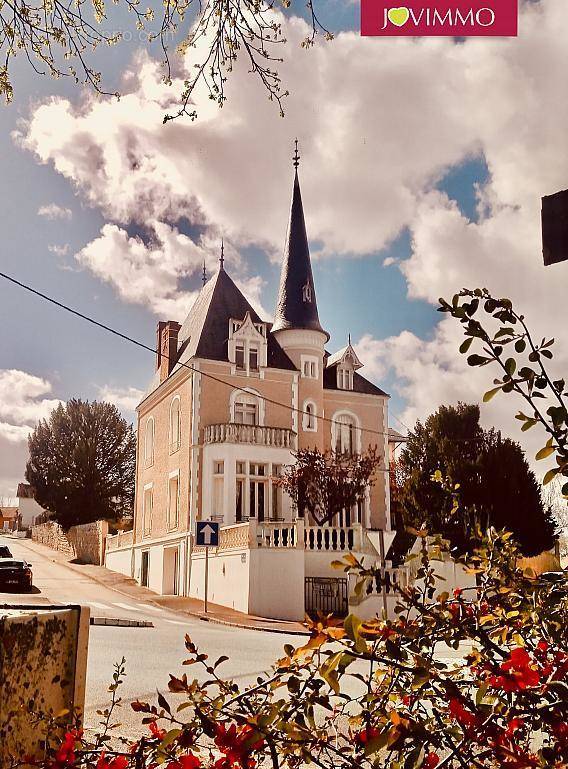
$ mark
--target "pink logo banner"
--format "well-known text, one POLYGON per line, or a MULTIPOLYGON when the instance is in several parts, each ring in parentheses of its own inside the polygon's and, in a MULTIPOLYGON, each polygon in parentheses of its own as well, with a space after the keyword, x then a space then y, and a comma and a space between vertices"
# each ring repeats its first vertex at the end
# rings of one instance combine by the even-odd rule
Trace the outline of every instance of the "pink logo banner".
POLYGON ((408 0, 403 4, 386 0, 361 0, 361 34, 365 36, 445 36, 458 37, 481 36, 516 36, 518 21, 518 0, 447 0, 408 0))

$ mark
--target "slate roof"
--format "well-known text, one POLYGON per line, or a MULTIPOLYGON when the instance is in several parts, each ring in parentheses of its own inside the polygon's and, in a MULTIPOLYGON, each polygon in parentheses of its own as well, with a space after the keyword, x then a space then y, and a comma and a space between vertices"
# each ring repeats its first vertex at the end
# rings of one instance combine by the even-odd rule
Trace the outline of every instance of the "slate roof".
MULTIPOLYGON (((178 337, 178 362, 173 370, 179 369, 179 362, 187 364, 193 357, 228 362, 228 342, 229 322, 231 318, 242 320, 248 311, 254 323, 263 321, 222 267, 203 287, 180 330, 178 337)), ((295 366, 272 335, 267 333, 267 362, 269 367, 290 370, 296 370, 295 366)), ((267 324, 269 331, 272 324, 267 324)))
POLYGON ((294 181, 289 223, 283 260, 273 331, 287 329, 306 329, 319 331, 326 333, 322 327, 319 320, 315 290, 298 175, 296 170, 294 181), (304 292, 306 286, 310 287, 311 301, 305 301, 304 292))
MULTIPOLYGON (((353 378, 353 392, 386 397, 390 397, 388 394, 358 373, 354 371, 353 378)), ((339 390, 343 392, 337 385, 337 364, 325 367, 323 374, 323 384, 324 390, 339 390)), ((352 391, 343 391, 347 393, 352 391)))

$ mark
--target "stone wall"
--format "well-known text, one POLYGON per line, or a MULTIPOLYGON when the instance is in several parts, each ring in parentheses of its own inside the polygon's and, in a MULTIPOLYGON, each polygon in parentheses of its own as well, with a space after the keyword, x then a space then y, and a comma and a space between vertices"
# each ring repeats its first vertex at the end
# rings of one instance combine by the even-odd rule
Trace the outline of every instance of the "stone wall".
POLYGON ((66 534, 56 522, 50 522, 32 527, 32 539, 58 551, 63 552, 83 563, 99 565, 104 565, 104 554, 106 537, 108 533, 108 524, 105 520, 92 523, 71 527, 66 534))

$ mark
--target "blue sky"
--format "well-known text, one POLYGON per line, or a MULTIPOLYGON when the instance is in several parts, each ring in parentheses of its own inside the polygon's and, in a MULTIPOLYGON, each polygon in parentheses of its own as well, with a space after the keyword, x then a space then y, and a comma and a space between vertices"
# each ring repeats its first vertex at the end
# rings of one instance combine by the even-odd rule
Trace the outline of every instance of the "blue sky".
MULTIPOLYGON (((301 180, 308 233, 311 237, 320 318, 331 334, 330 350, 343 346, 349 332, 355 342, 362 340, 367 375, 392 394, 391 410, 408 421, 435 409, 442 400, 473 399, 483 388, 454 363, 454 349, 435 309, 437 298, 470 281, 486 284, 493 275, 498 290, 513 290, 525 302, 541 301, 532 272, 538 265, 538 203, 541 194, 567 185, 568 169, 545 152, 563 142, 562 121, 538 117, 555 113, 554 87, 564 65, 561 40, 553 46, 561 0, 545 0, 524 13, 519 40, 456 43, 444 41, 366 41, 349 34, 288 60, 283 71, 291 87, 286 119, 278 118, 259 88, 241 67, 234 72, 228 103, 221 111, 204 106, 197 123, 161 127, 162 92, 147 59, 139 59, 122 102, 88 100, 67 82, 35 77, 21 57, 14 69, 15 103, 0 110, 0 188, 3 192, 1 270, 152 346, 157 322, 174 305, 181 315, 185 299, 199 287, 200 248, 212 267, 221 232, 228 242, 227 267, 270 313, 274 307, 292 182, 291 154, 293 137, 299 135, 302 151, 301 180), (133 288, 139 265, 147 280, 156 279, 155 244, 172 236, 188 253, 188 263, 162 246, 181 302, 167 292, 156 303, 133 288), (134 137, 155 172, 145 170, 138 187, 159 190, 164 178, 180 199, 167 214, 133 188, 138 176, 121 168, 125 144, 134 137), (87 165, 94 147, 104 160, 109 182, 97 182, 97 167, 87 165), (69 219, 38 216, 39 208, 53 204, 71 211, 69 219), (64 124, 50 119, 62 99, 70 102, 64 124), (517 132, 517 114, 530 101, 527 130, 517 132), (113 271, 122 259, 133 266, 132 277, 113 271), (27 149, 12 137, 16 129, 28 141, 27 149), (486 211, 481 219, 476 210, 481 195, 486 211), (112 248, 112 265, 104 264, 105 249, 112 248), (541 13, 538 29, 530 23, 533 13, 541 13), (511 268, 523 263, 526 273, 511 268)), ((117 392, 145 388, 153 369, 152 357, 0 280, 0 319, 3 335, 0 371, 14 370, 46 382, 45 391, 22 396, 26 402, 0 407, 0 425, 31 426, 50 398, 97 398, 102 388, 117 392)), ((3 441, 0 428, 0 495, 8 493, 23 472, 25 441, 3 441)), ((115 89, 137 52, 135 44, 125 43, 99 55, 108 87, 115 89)), ((327 24, 337 30, 357 29, 358 6, 336 0, 322 8, 327 24)), ((304 32, 292 18, 287 31, 293 44, 304 32)), ((537 274, 554 291, 558 279, 537 274)))

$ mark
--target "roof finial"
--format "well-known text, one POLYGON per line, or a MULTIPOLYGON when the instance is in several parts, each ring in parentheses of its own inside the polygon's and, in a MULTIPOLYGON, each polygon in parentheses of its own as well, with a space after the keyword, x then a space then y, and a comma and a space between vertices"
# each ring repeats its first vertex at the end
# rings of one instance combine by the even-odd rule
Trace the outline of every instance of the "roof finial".
POLYGON ((298 150, 298 140, 296 137, 295 142, 295 150, 293 158, 293 164, 296 170, 298 169, 300 157, 298 150))
POLYGON ((203 262, 202 281, 203 286, 205 286, 207 279, 206 267, 205 260, 203 262))
POLYGON ((348 337, 348 346, 351 346, 351 335, 349 332, 348 337))
POLYGON ((221 253, 219 261, 220 261, 220 270, 224 272, 224 241, 222 238, 221 249, 221 253))

